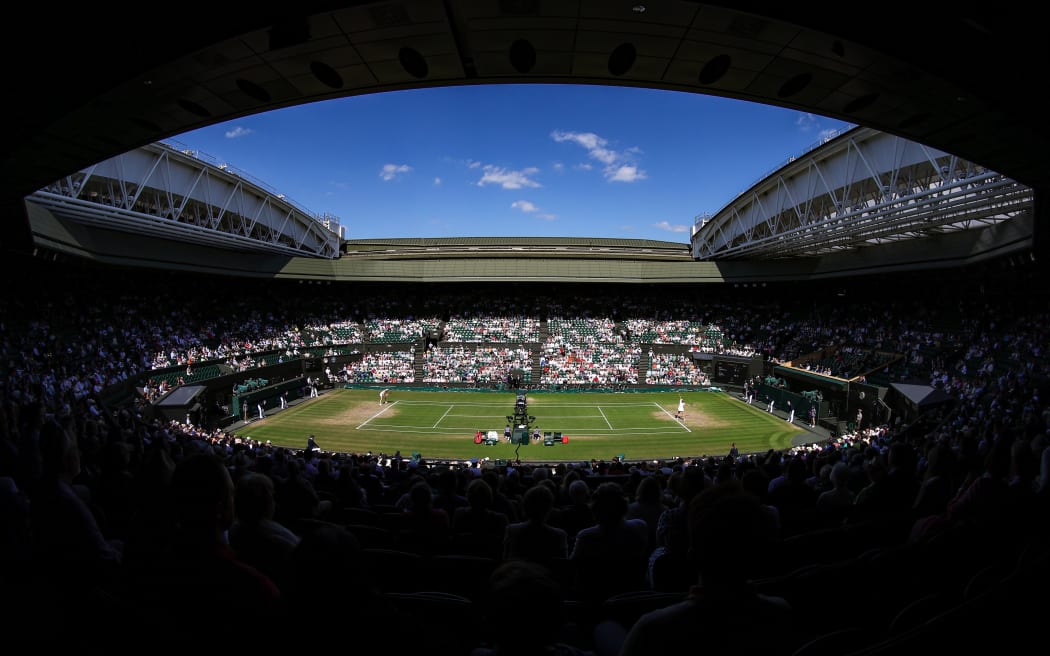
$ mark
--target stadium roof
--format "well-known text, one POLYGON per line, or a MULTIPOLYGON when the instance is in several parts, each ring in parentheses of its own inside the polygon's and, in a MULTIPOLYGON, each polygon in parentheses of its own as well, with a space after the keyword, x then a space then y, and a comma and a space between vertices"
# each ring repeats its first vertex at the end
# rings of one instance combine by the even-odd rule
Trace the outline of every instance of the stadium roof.
POLYGON ((346 250, 363 252, 388 249, 402 251, 424 249, 459 250, 466 248, 498 248, 548 250, 555 250, 559 249, 577 251, 590 250, 649 251, 688 255, 688 243, 641 239, 553 237, 457 237, 455 238, 402 238, 380 239, 357 239, 345 240, 346 250))
POLYGON ((142 22, 141 29, 87 4, 55 7, 31 3, 20 6, 20 18, 3 41, 12 118, 0 169, 8 224, 1 233, 5 246, 30 244, 22 197, 63 176, 118 153, 211 124, 300 103, 375 92, 435 86, 496 83, 571 83, 640 86, 709 94, 793 108, 868 126, 954 153, 1038 190, 1050 185, 1050 168, 1044 162, 1050 135, 1042 114, 1041 80, 1050 58, 1041 24, 1004 4, 956 3, 949 9, 891 1, 849 18, 820 4, 738 2, 561 0, 342 2, 306 0, 293 4, 201 3, 191 0, 142 22))

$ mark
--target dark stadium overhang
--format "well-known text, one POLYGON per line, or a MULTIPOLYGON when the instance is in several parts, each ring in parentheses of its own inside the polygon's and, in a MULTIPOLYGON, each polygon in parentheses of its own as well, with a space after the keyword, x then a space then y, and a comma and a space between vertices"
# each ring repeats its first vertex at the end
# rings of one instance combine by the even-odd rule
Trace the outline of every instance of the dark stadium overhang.
POLYGON ((26 202, 36 243, 49 250, 106 264, 236 276, 295 279, 320 282, 380 283, 561 282, 577 283, 680 284, 728 283, 753 284, 815 280, 968 266, 1004 256, 1021 255, 1031 250, 1033 221, 1029 216, 977 230, 940 235, 920 242, 914 240, 821 257, 757 261, 694 261, 688 254, 688 246, 647 240, 601 240, 561 238, 478 238, 422 240, 363 240, 350 247, 362 247, 334 260, 230 251, 194 244, 183 244, 126 232, 93 228, 62 218, 35 204, 26 202), (668 249, 662 256, 653 252, 662 243, 668 249), (382 245, 378 251, 363 247, 382 245), (578 251, 565 250, 574 244, 578 251))
POLYGON ((135 28, 92 5, 63 6, 61 12, 41 3, 20 5, 18 26, 4 42, 11 131, 6 135, 1 177, 13 230, 24 215, 19 199, 56 179, 116 154, 210 124, 306 102, 385 91, 451 85, 518 83, 600 84, 659 88, 767 103, 865 125, 952 152, 1039 190, 1048 186, 1050 168, 1043 164, 1050 138, 1042 112, 1042 79, 1050 59, 1040 21, 1021 19, 1027 12, 972 3, 945 8, 900 2, 880 3, 872 15, 846 16, 819 3, 572 0, 407 0, 400 2, 199 3, 190 1, 135 28))

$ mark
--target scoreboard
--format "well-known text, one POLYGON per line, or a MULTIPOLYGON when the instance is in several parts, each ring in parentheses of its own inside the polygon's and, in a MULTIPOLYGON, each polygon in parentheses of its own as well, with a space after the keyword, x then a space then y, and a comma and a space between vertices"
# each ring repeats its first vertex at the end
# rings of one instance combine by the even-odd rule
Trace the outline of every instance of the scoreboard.
POLYGON ((726 384, 742 386, 749 376, 750 360, 732 360, 716 358, 714 365, 714 375, 712 382, 716 384, 726 384))

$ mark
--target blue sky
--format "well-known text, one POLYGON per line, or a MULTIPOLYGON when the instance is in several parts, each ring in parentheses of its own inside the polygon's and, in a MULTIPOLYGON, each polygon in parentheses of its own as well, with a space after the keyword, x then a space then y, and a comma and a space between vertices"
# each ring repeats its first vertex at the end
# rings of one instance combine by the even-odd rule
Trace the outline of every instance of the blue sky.
POLYGON ((789 159, 810 149, 828 134, 850 127, 842 121, 797 111, 703 95, 620 87, 533 84, 465 86, 380 93, 310 104, 248 117, 186 133, 171 140, 244 172, 313 213, 338 216, 348 238, 510 236, 555 236, 653 239, 686 243, 696 215, 716 212, 738 194, 789 159))

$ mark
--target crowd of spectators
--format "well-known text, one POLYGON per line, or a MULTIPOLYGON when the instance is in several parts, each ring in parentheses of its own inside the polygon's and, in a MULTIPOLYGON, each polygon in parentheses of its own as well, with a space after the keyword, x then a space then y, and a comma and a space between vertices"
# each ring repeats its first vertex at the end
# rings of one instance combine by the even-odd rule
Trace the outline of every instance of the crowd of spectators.
POLYGON ((680 386, 711 386, 710 377, 699 367, 690 355, 679 353, 655 353, 650 350, 650 362, 645 378, 646 384, 680 386))
MULTIPOLYGON (((350 316, 409 316, 406 307, 299 294, 282 303, 187 294, 159 303, 149 288, 102 277, 75 290, 44 270, 34 288, 18 290, 0 300, 0 506, 4 518, 0 544, 5 620, 43 644, 67 640, 112 647, 114 621, 172 635, 172 643, 263 643, 276 626, 301 640, 307 617, 345 618, 347 630, 423 625, 427 613, 405 613, 408 594, 442 590, 478 604, 508 583, 537 586, 533 599, 559 599, 565 616, 547 626, 542 641, 569 650, 632 654, 680 646, 689 627, 704 629, 709 649, 787 653, 833 629, 857 628, 856 646, 894 638, 895 619, 913 602, 936 595, 943 608, 974 608, 974 614, 945 618, 960 649, 985 628, 1012 621, 1010 640, 1019 640, 1040 617, 1031 601, 1049 580, 1050 404, 1046 403, 1048 307, 1034 287, 1023 284, 955 299, 893 297, 781 309, 761 298, 706 302, 702 322, 718 322, 737 344, 751 344, 772 362, 836 345, 902 353, 889 376, 932 383, 957 400, 914 422, 875 426, 798 449, 731 455, 728 435, 725 456, 651 462, 445 464, 381 453, 342 454, 285 449, 216 431, 154 419, 137 407, 107 407, 105 389, 151 371, 159 352, 176 361, 198 341, 212 349, 278 344, 300 314, 332 323, 350 316), (606 602, 625 592, 670 593, 645 612, 621 616, 606 602), (753 625, 785 627, 771 642, 753 625), (742 631, 729 636, 711 623, 714 616, 742 631), (381 562, 390 550, 417 557, 381 562), (236 630, 241 616, 250 619, 253 631, 236 630)), ((575 328, 564 355, 617 362, 604 348, 615 343, 629 372, 632 343, 600 319, 594 344, 575 328)), ((413 358, 377 352, 354 375, 370 381, 410 379, 413 358)), ((475 625, 473 632, 450 632, 471 647, 499 650, 508 637, 475 625)), ((557 317, 614 315, 564 312, 573 304, 602 305, 598 297, 561 303, 557 317)), ((442 316, 433 299, 421 298, 414 316, 442 316)), ((627 298, 618 312, 637 312, 642 301, 627 298)), ((391 638, 390 651, 419 649, 391 638)))
MULTIPOLYGON (((928 417, 923 425, 873 428, 789 451, 717 456, 644 462, 600 461, 573 463, 434 463, 381 453, 348 454, 289 449, 175 422, 147 421, 125 411, 92 420, 21 416, 3 442, 4 580, 29 620, 34 613, 94 621, 105 611, 151 627, 182 610, 220 599, 274 621, 304 612, 317 601, 295 597, 319 571, 299 569, 300 545, 319 538, 318 531, 333 531, 370 593, 392 602, 398 593, 446 590, 480 602, 482 590, 444 578, 434 559, 464 556, 488 564, 491 575, 500 564, 524 561, 557 573, 558 600, 572 602, 576 649, 594 650, 618 628, 606 601, 624 593, 673 593, 653 599, 699 603, 698 580, 706 594, 716 594, 719 574, 690 559, 692 501, 717 492, 757 502, 769 544, 729 569, 792 606, 795 570, 812 562, 850 561, 870 549, 945 549, 937 576, 960 564, 960 540, 994 531, 995 541, 969 557, 961 574, 975 574, 979 566, 1011 564, 1045 532, 1050 490, 1047 409, 1013 416, 1008 405, 981 404, 986 412, 928 417), (403 574, 374 568, 377 546, 417 556, 403 574), (225 498, 226 511, 217 517, 203 506, 225 498)), ((934 592, 934 573, 922 570, 930 589, 900 588, 902 572, 879 588, 880 601, 898 610, 916 594, 934 592)), ((642 650, 648 640, 676 640, 674 633, 644 631, 638 617, 640 635, 628 636, 633 620, 620 625, 625 653, 642 650)), ((873 590, 842 591, 827 581, 822 591, 859 605, 873 590)), ((820 631, 796 625, 783 646, 800 644, 820 631)), ((476 635, 478 647, 497 643, 501 635, 476 635)), ((822 629, 846 619, 825 612, 822 629)), ((725 526, 727 540, 741 528, 725 526)), ((338 597, 325 603, 352 604, 338 597)))
POLYGON ((444 327, 444 340, 453 343, 512 343, 525 344, 539 342, 540 321, 538 316, 519 315, 506 315, 494 316, 476 313, 468 316, 452 316, 444 327))
POLYGON ((413 346, 406 351, 396 351, 372 352, 365 354, 360 361, 346 364, 344 370, 343 382, 354 383, 376 383, 399 384, 415 382, 415 350, 413 346))
POLYGON ((513 377, 515 371, 523 371, 522 380, 527 383, 531 379, 532 361, 531 352, 525 348, 491 347, 483 347, 469 348, 461 346, 432 347, 424 353, 424 383, 435 384, 463 383, 470 385, 485 385, 504 382, 513 377))

